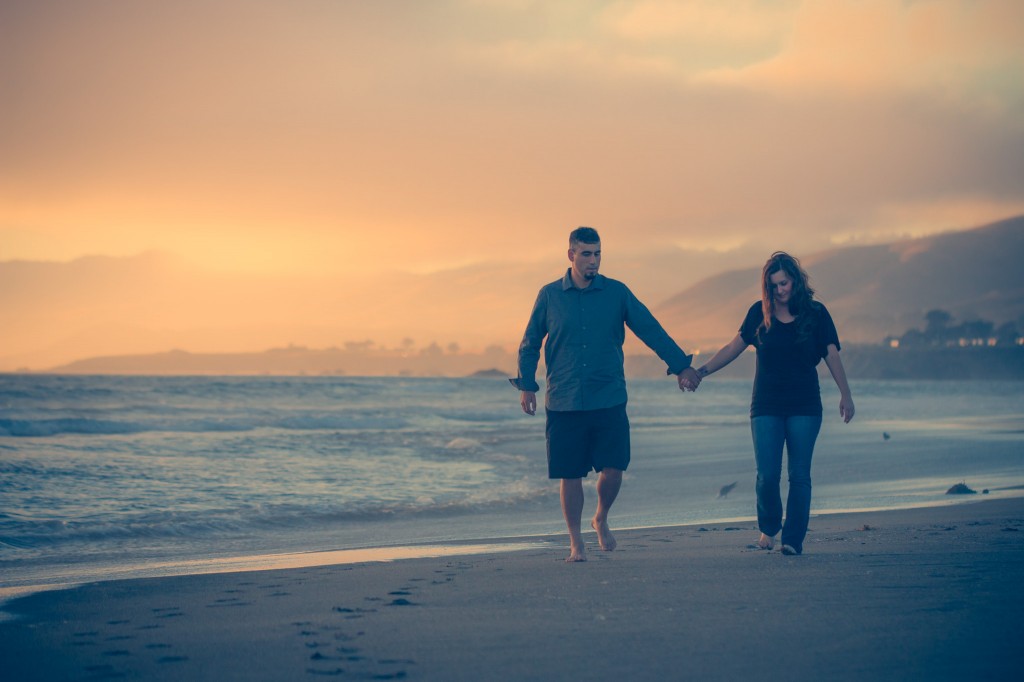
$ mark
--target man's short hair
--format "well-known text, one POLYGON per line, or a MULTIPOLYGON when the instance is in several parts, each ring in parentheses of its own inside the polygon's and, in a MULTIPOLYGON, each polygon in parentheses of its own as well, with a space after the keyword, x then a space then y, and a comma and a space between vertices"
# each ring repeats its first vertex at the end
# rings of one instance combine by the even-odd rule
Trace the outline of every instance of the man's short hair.
POLYGON ((600 243, 600 238, 598 233, 594 228, 581 226, 571 232, 569 239, 570 248, 574 248, 579 244, 583 243, 588 244, 595 244, 600 243))

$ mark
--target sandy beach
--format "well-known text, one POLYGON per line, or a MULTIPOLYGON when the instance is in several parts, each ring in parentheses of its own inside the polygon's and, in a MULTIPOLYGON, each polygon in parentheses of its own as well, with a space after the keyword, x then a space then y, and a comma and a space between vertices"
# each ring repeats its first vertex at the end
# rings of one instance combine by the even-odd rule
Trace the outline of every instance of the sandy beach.
POLYGON ((804 556, 794 557, 754 549, 754 522, 619 531, 619 550, 602 553, 589 533, 587 564, 566 564, 564 537, 540 538, 521 551, 93 583, 71 589, 38 593, 7 603, 6 610, 17 617, 0 624, 0 656, 4 680, 125 679, 184 680, 408 679, 413 680, 542 680, 778 679, 801 680, 1016 679, 1023 663, 1018 625, 1024 601, 1024 497, 927 508, 813 517, 804 556))

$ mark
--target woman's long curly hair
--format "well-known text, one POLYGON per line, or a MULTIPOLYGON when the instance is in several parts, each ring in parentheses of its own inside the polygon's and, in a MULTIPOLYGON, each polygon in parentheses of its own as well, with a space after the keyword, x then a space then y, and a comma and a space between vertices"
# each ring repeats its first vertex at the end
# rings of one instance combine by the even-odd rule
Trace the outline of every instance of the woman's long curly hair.
POLYGON ((771 276, 783 270, 792 282, 792 289, 788 306, 790 313, 798 319, 798 336, 805 336, 812 320, 814 290, 810 285, 809 276, 800 264, 799 260, 785 252, 779 251, 772 254, 763 267, 761 280, 762 298, 762 306, 765 330, 770 329, 775 308, 774 297, 772 293, 771 276))

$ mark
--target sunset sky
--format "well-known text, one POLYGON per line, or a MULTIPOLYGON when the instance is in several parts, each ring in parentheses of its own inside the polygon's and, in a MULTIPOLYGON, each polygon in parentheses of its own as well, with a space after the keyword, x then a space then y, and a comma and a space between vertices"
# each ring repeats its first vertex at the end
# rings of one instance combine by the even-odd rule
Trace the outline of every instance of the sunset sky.
POLYGON ((427 274, 494 263, 563 263, 566 232, 582 223, 601 229, 608 257, 706 250, 720 255, 788 248, 799 252, 969 227, 1024 212, 1024 4, 1016 0, 686 1, 376 0, 184 0, 0 1, 0 260, 68 261, 87 255, 132 256, 149 251, 165 252, 207 272, 282 277, 378 277, 395 273, 427 274))

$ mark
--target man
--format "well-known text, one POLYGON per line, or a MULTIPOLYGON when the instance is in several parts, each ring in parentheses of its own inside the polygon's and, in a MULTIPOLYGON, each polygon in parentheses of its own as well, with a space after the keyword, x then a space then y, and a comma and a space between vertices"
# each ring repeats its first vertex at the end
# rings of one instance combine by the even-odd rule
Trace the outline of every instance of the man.
POLYGON ((541 288, 519 349, 518 378, 509 381, 521 391, 521 409, 531 416, 536 413, 538 385, 535 376, 543 343, 546 368, 546 433, 549 479, 560 479, 561 505, 570 536, 571 552, 566 562, 586 561, 581 522, 584 499, 582 480, 593 469, 599 473, 597 510, 591 522, 602 550, 613 551, 617 545, 606 518, 620 490, 623 472, 630 462, 629 424, 626 412, 627 397, 623 363, 624 325, 628 327, 668 365, 668 373, 676 376, 681 390, 695 390, 701 379, 691 366, 691 357, 684 353, 647 309, 623 283, 598 274, 601 260, 600 236, 592 227, 581 227, 570 233, 568 255, 570 267, 562 278, 541 288))

